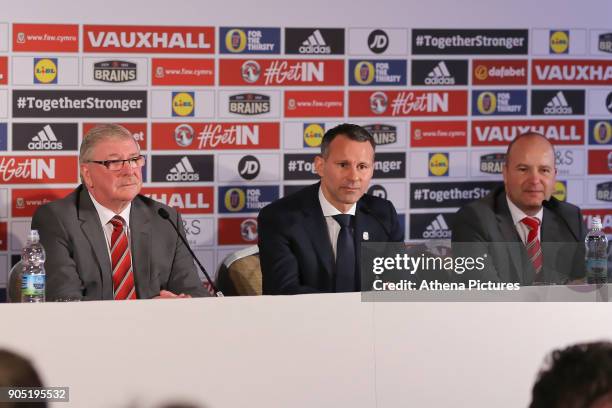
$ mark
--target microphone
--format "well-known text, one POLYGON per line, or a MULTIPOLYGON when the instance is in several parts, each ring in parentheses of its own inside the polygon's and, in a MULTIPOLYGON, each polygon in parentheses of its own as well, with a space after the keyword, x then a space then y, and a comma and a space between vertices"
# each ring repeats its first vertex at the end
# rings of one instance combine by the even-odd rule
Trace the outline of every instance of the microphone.
POLYGON ((163 208, 159 208, 158 215, 162 218, 168 221, 173 227, 193 258, 196 262, 200 269, 203 273, 214 292, 216 297, 224 297, 223 293, 215 286, 212 280, 208 274, 206 270, 197 257, 191 248, 186 240, 180 232, 176 225, 170 220, 170 216, 168 212, 163 208))
POLYGON ((576 234, 574 230, 570 225, 568 221, 558 212, 558 208, 559 202, 555 199, 551 197, 551 200, 542 200, 542 206, 547 209, 555 213, 565 224, 573 236, 578 242, 582 241, 576 234))
POLYGON ((363 212, 373 217, 379 224, 382 228, 386 234, 388 239, 392 238, 391 237, 391 234, 387 227, 384 224, 377 215, 372 212, 368 206, 364 203, 362 203, 361 208, 363 212))

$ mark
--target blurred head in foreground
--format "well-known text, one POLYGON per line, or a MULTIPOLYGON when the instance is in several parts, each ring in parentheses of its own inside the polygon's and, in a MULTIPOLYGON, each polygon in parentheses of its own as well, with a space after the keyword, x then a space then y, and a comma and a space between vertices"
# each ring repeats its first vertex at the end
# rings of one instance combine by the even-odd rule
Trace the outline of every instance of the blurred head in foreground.
POLYGON ((532 400, 530 408, 612 408, 612 342, 594 342, 573 345, 561 350, 555 350, 545 359, 545 366, 540 372, 532 391, 532 400))
MULTIPOLYGON (((19 355, 4 349, 0 349, 0 387, 42 387, 43 385, 40 377, 29 360, 19 355)), ((46 402, 19 402, 12 403, 6 402, 0 404, 4 408, 29 408, 42 408, 47 407, 46 402)))

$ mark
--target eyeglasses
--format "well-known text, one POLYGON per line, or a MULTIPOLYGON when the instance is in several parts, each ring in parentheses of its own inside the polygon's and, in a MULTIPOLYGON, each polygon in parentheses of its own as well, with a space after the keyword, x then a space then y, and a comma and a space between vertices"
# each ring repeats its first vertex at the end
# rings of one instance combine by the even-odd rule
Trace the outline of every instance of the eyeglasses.
POLYGON ((139 168, 145 165, 145 156, 141 155, 135 157, 123 160, 124 159, 114 160, 108 160, 100 161, 90 160, 86 163, 93 163, 100 164, 104 166, 111 171, 119 171, 123 169, 126 163, 128 164, 130 168, 139 168))

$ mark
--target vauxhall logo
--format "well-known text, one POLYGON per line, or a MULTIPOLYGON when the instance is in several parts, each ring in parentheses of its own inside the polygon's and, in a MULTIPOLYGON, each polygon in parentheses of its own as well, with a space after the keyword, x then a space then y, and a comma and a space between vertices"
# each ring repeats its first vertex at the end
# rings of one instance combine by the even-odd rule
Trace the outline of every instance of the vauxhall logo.
POLYGON ((238 165, 238 169, 239 175, 243 178, 247 180, 252 180, 257 177, 260 171, 260 162, 256 157, 251 155, 247 155, 240 159, 238 165))

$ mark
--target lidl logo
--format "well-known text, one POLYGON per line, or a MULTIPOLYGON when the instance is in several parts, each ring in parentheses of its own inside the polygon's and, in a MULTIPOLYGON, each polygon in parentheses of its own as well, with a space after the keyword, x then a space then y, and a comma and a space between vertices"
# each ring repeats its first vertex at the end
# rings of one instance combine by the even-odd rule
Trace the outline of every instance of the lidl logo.
POLYGON ((550 52, 553 54, 569 54, 569 31, 550 31, 550 52))
POLYGON ((244 51, 246 47, 247 43, 247 38, 246 34, 243 30, 239 29, 231 29, 226 33, 225 38, 225 46, 227 50, 233 53, 239 53, 244 51))
POLYGON ((246 195, 244 190, 240 188, 230 188, 225 192, 224 199, 224 205, 226 209, 230 212, 238 212, 244 209, 246 204, 246 195))
POLYGON ((433 176, 437 177, 444 176, 448 176, 449 166, 449 153, 429 153, 429 176, 433 176))
POLYGON ((557 200, 562 201, 566 201, 567 197, 567 182, 565 181, 556 181, 555 183, 553 195, 557 200))
POLYGON ((34 83, 43 84, 57 84, 58 65, 57 58, 34 58, 34 83))
POLYGON ((172 92, 172 116, 178 116, 183 117, 194 116, 195 101, 193 92, 172 92))
POLYGON ((320 123, 305 123, 304 126, 303 138, 304 140, 304 147, 320 147, 325 131, 324 124, 320 123))

